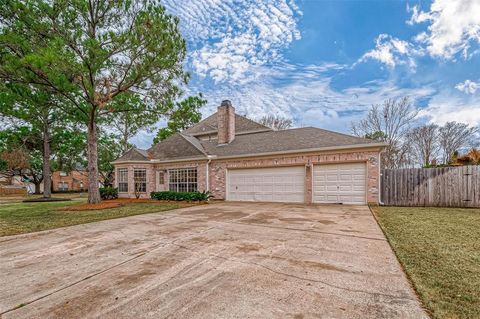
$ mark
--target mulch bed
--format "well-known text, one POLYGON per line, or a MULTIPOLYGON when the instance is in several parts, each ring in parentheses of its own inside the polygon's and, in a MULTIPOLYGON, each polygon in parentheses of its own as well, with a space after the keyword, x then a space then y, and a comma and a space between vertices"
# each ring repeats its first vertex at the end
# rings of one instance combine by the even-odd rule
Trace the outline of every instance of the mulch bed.
POLYGON ((123 206, 124 206, 124 204, 116 202, 110 201, 103 201, 103 202, 96 204, 87 204, 89 203, 83 204, 75 205, 62 208, 59 210, 66 211, 78 211, 95 210, 108 209, 113 208, 117 208, 123 206))

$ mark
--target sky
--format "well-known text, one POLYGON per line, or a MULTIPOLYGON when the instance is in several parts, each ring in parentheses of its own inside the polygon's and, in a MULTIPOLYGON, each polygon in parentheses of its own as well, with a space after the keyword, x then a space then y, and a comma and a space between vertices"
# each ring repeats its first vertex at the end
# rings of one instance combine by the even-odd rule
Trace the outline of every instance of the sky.
MULTIPOLYGON (((349 134, 351 122, 363 118, 372 104, 381 104, 385 99, 409 96, 419 111, 418 123, 436 123, 441 125, 448 121, 464 122, 476 126, 480 126, 480 0, 387 1, 335 0, 164 0, 167 11, 179 17, 181 31, 187 41, 188 55, 185 66, 192 76, 185 93, 193 95, 201 92, 209 102, 201 110, 204 118, 213 113, 222 100, 229 99, 238 113, 256 120, 269 113, 292 119, 295 127, 314 126, 349 134)), ((130 141, 143 149, 150 147, 155 133, 141 132, 130 141)), ((165 125, 165 121, 159 121, 158 127, 165 125)))

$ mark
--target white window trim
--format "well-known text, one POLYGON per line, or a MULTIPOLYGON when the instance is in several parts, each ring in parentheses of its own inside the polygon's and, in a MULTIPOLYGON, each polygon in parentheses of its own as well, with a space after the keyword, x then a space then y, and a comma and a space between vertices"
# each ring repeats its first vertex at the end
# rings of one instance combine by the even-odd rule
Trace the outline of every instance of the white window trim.
POLYGON ((118 177, 117 182, 117 186, 119 193, 128 193, 129 184, 128 181, 128 170, 129 172, 128 168, 118 168, 117 171, 118 177), (125 182, 122 178, 121 180, 121 175, 120 171, 126 171, 126 180, 125 182), (122 184, 126 184, 126 191, 122 191, 120 190, 120 186, 121 182, 122 184))
POLYGON ((198 191, 198 172, 197 167, 182 167, 180 168, 169 169, 168 172, 168 190, 170 191, 181 192, 179 191, 193 192, 198 191), (186 171, 186 173, 187 181, 179 182, 178 178, 178 174, 177 176, 177 180, 176 182, 172 182, 172 178, 174 174, 179 172, 181 171, 186 171), (192 171, 196 172, 195 173, 195 177, 193 181, 188 180, 191 178, 188 173, 192 171), (186 190, 180 190, 180 185, 182 184, 186 184, 186 190), (172 189, 171 185, 175 185, 174 189, 172 189), (192 186, 192 188, 189 187, 192 186))
POLYGON ((147 169, 145 168, 134 168, 133 172, 134 176, 134 191, 136 190, 135 187, 136 187, 135 174, 136 171, 142 171, 144 172, 144 176, 145 178, 143 183, 145 184, 145 189, 144 191, 140 191, 140 193, 146 193, 147 191, 147 169))

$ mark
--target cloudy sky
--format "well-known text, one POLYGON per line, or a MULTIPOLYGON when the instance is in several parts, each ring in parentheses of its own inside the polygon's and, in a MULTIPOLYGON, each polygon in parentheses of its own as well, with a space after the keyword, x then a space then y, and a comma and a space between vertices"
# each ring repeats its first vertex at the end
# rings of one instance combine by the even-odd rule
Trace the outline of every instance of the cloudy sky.
MULTIPOLYGON (((420 110, 419 121, 441 123, 454 120, 480 126, 480 0, 391 1, 255 0, 165 0, 164 4, 170 12, 180 17, 181 29, 188 43, 189 55, 186 66, 193 76, 188 88, 191 95, 201 91, 209 102, 201 111, 205 117, 214 112, 223 99, 230 99, 238 113, 254 118, 259 118, 266 114, 276 114, 293 119, 295 126, 315 126, 349 133, 350 122, 363 117, 370 104, 380 103, 385 99, 409 95, 420 110)), ((154 134, 142 132, 131 141, 141 148, 149 148, 154 134)))

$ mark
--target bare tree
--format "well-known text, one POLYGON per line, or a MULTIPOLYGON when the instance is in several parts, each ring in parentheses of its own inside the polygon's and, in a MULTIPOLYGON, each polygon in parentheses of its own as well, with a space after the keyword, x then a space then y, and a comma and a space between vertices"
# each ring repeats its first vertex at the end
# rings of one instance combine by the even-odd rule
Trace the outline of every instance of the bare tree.
POLYGON ((478 128, 470 127, 467 124, 454 122, 447 122, 444 126, 440 127, 439 132, 439 144, 442 154, 442 161, 446 164, 451 162, 453 153, 456 151, 459 151, 464 148, 477 146, 475 142, 475 137, 478 132, 478 128))
POLYGON ((435 159, 439 149, 438 138, 439 140, 439 129, 438 125, 434 124, 428 124, 412 129, 408 134, 408 142, 411 148, 412 152, 412 156, 416 162, 423 166, 429 165, 433 159, 435 159))
POLYGON ((273 129, 274 130, 283 130, 287 129, 291 127, 293 123, 291 119, 286 118, 276 115, 269 115, 262 117, 258 122, 273 129))
POLYGON ((372 138, 385 142, 389 144, 382 156, 382 167, 387 168, 397 168, 405 166, 410 163, 410 146, 406 141, 406 136, 410 129, 412 121, 415 119, 418 113, 413 106, 411 100, 407 97, 396 99, 390 99, 386 100, 380 105, 373 105, 368 112, 367 117, 359 122, 353 123, 351 127, 353 134, 363 137, 372 138))

